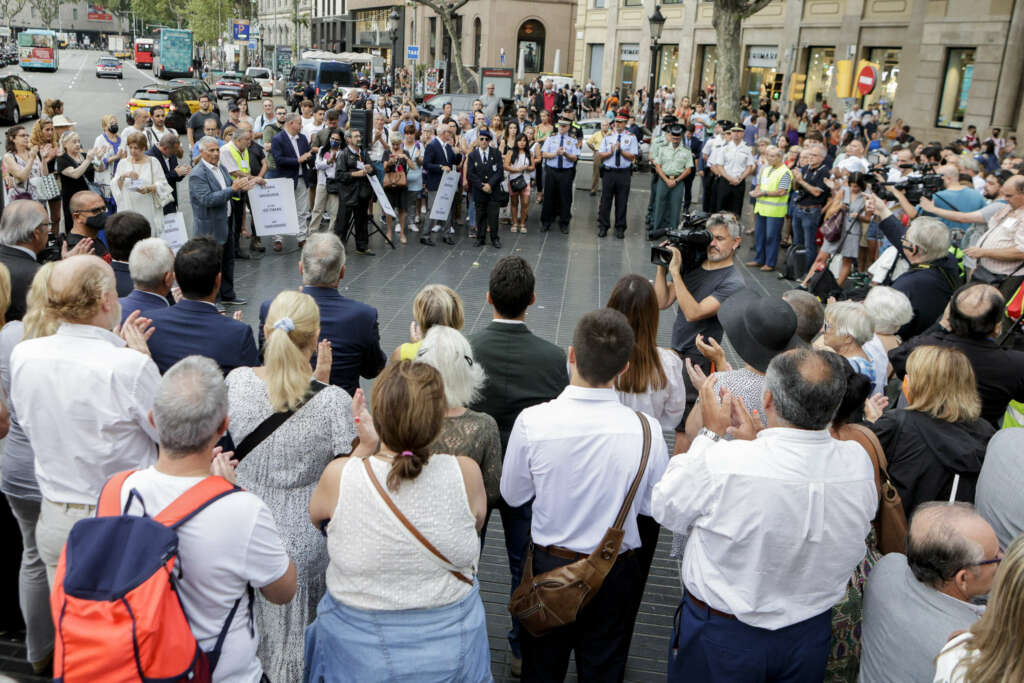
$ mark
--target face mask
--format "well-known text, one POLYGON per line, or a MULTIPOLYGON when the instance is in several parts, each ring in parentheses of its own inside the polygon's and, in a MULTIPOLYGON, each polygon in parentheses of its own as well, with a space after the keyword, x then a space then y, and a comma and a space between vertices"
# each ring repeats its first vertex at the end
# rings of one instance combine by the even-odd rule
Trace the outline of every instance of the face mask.
POLYGON ((341 146, 341 142, 338 140, 331 140, 329 145, 333 148, 337 148, 341 146))
POLYGON ((119 125, 116 123, 114 123, 109 126, 108 131, 112 133, 117 133, 119 129, 119 125))
POLYGON ((95 230, 100 230, 104 229, 107 217, 105 213, 101 213, 101 214, 90 216, 86 219, 85 224, 88 227, 95 230))

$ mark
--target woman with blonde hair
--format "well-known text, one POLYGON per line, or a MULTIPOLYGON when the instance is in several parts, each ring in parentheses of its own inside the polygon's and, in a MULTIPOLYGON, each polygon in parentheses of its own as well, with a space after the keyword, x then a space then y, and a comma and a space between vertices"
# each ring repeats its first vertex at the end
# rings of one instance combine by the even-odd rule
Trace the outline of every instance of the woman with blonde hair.
POLYGON ((71 231, 73 220, 70 208, 70 200, 77 192, 89 190, 89 183, 93 181, 95 172, 93 162, 97 153, 95 149, 91 149, 83 155, 80 137, 78 133, 73 131, 68 131, 61 136, 60 145, 63 152, 56 160, 55 168, 61 179, 61 196, 63 205, 64 227, 66 233, 71 231))
MULTIPOLYGON (((53 335, 60 323, 47 309, 48 282, 55 262, 47 262, 36 272, 27 295, 27 311, 22 320, 13 320, 6 323, 0 331, 0 379, 9 427, 4 444, 0 490, 4 495, 19 526, 22 542, 22 550, 18 584, 19 604, 25 627, 26 657, 37 675, 46 670, 52 658, 54 634, 49 605, 49 588, 45 564, 38 553, 35 530, 40 511, 41 497, 34 470, 34 453, 28 438, 20 424, 9 396, 11 381, 10 357, 15 345, 23 340, 53 335)), ((10 300, 10 277, 6 267, 0 267, 0 311, 6 310, 10 300)))
POLYGON ((976 484, 988 442, 994 433, 994 427, 981 417, 981 403, 972 366, 963 352, 955 348, 934 346, 919 346, 908 357, 903 389, 907 402, 906 408, 887 411, 871 425, 888 460, 888 474, 901 497, 908 520, 919 503, 940 500, 974 502, 976 484))
POLYGON ((435 325, 443 325, 460 331, 464 324, 464 311, 460 296, 449 287, 439 284, 430 284, 423 288, 416 296, 413 302, 413 320, 410 324, 410 342, 404 343, 397 347, 391 356, 391 361, 415 359, 424 335, 435 325))
POLYGON ((163 199, 172 197, 172 191, 156 158, 146 155, 147 141, 143 133, 134 132, 126 136, 124 143, 127 147, 128 157, 118 162, 111 185, 111 189, 118 211, 134 211, 144 216, 151 226, 152 236, 159 237, 163 230, 163 199))
POLYGON ((276 296, 267 311, 262 366, 237 368, 227 375, 230 430, 240 462, 237 468, 237 484, 259 496, 268 506, 298 571, 298 588, 294 599, 286 605, 275 605, 265 600, 257 591, 255 614, 261 636, 258 654, 267 676, 274 681, 297 681, 302 679, 304 629, 312 620, 325 589, 324 576, 327 565, 327 547, 324 537, 307 523, 307 508, 313 491, 327 464, 338 455, 350 452, 355 435, 350 396, 339 387, 324 384, 329 376, 331 350, 329 341, 317 342, 320 334, 320 310, 311 296, 295 291, 284 291, 276 296), (312 354, 318 354, 316 375, 311 365, 312 354))
POLYGON ((1024 535, 1012 542, 1005 552, 986 562, 998 564, 991 592, 988 597, 987 606, 980 619, 967 631, 950 640, 936 658, 936 672, 933 683, 1012 683, 1024 680, 1024 609, 1024 535))
POLYGON ((339 458, 328 465, 308 506, 312 524, 326 530, 330 561, 327 571, 327 592, 317 608, 317 619, 307 631, 305 680, 326 682, 383 680, 492 681, 485 616, 476 578, 480 549, 478 534, 486 514, 486 494, 478 465, 467 457, 431 452, 431 445, 441 431, 447 404, 442 376, 431 365, 403 360, 388 366, 377 379, 372 394, 372 416, 367 410, 361 388, 353 399, 360 442, 350 457, 339 458))

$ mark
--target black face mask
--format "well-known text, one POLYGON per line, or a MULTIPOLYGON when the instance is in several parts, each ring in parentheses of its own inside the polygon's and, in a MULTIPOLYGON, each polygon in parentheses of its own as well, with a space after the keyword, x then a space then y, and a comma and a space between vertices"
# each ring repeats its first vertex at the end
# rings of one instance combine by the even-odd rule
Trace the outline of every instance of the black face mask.
POLYGON ((97 215, 90 216, 85 220, 85 225, 91 229, 96 230, 104 230, 107 217, 105 212, 97 215))
POLYGON ((108 131, 111 133, 117 133, 119 129, 119 125, 116 123, 114 123, 109 126, 108 131))

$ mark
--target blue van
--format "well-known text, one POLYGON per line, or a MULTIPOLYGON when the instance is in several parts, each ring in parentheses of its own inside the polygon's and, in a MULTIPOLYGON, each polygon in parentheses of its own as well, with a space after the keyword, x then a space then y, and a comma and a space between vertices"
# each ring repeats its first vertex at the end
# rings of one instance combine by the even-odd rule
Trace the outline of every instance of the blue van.
POLYGON ((323 94, 333 89, 337 86, 351 87, 355 85, 355 77, 351 63, 333 60, 309 59, 300 59, 293 66, 288 76, 286 84, 288 92, 292 91, 298 82, 308 82, 313 84, 317 99, 323 94))

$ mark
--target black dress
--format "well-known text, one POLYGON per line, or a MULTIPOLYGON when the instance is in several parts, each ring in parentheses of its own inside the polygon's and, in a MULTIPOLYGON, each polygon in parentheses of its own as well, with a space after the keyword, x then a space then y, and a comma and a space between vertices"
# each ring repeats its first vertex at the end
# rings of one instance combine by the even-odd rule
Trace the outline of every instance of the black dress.
POLYGON ((94 173, 94 166, 90 163, 85 172, 78 179, 63 174, 63 170, 69 168, 73 169, 78 167, 81 162, 75 161, 69 154, 65 153, 55 159, 55 169, 61 184, 61 194, 64 218, 65 231, 69 232, 72 225, 72 219, 70 209, 70 199, 76 192, 89 190, 88 183, 93 181, 94 173))

